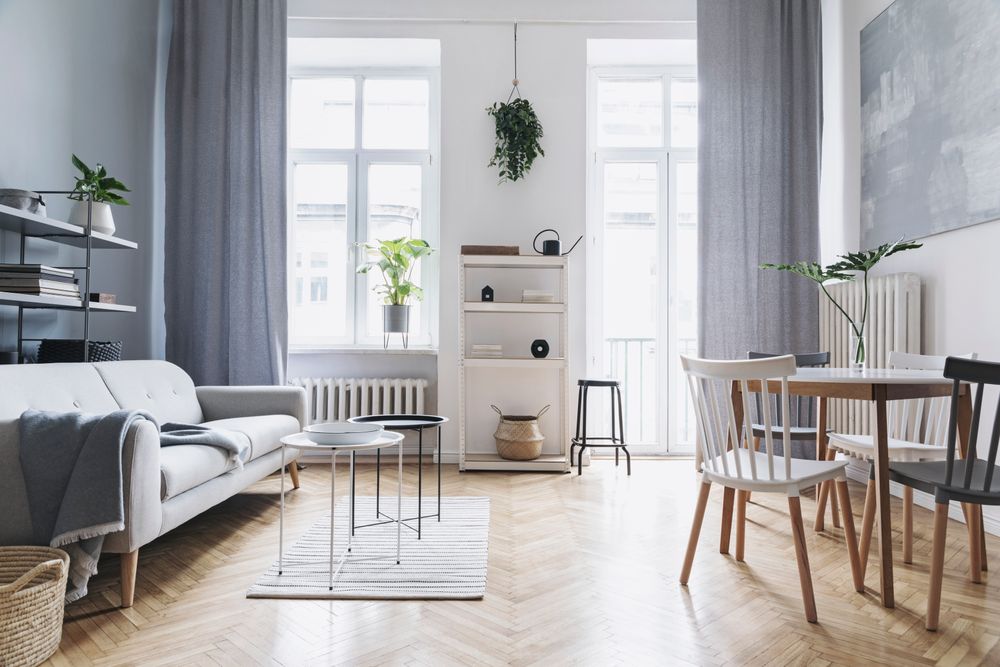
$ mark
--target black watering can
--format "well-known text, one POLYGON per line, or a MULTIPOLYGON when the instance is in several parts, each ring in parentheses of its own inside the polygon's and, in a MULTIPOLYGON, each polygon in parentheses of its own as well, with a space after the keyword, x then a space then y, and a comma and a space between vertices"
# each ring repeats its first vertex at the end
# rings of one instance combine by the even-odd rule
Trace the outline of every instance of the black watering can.
POLYGON ((569 255, 582 239, 582 234, 573 245, 566 253, 562 253, 560 235, 553 229, 544 229, 536 235, 533 241, 533 250, 541 255, 552 256, 569 255), (538 237, 547 232, 552 232, 557 238, 544 240, 540 251, 537 246, 538 237))

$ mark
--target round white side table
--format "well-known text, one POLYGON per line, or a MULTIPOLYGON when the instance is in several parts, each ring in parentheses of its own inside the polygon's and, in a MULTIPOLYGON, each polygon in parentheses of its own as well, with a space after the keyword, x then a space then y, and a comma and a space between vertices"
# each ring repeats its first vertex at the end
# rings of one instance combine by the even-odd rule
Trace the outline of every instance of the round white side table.
MULTIPOLYGON (((352 532, 349 527, 354 524, 353 503, 349 503, 350 521, 347 533, 347 545, 338 560, 336 571, 334 569, 334 549, 336 457, 338 453, 378 449, 399 444, 398 467, 397 515, 394 521, 397 525, 397 547, 395 557, 396 563, 400 564, 402 513, 402 446, 403 434, 390 431, 383 431, 379 438, 369 443, 345 445, 321 445, 312 441, 303 432, 281 438, 281 478, 279 536, 279 562, 278 575, 283 574, 283 528, 285 484, 285 448, 292 448, 305 451, 329 452, 331 459, 331 506, 330 527, 329 590, 333 589, 333 581, 345 562, 351 550, 352 532)), ((356 560, 378 560, 390 556, 375 556, 356 560)), ((351 474, 351 498, 354 498, 354 478, 351 474)))

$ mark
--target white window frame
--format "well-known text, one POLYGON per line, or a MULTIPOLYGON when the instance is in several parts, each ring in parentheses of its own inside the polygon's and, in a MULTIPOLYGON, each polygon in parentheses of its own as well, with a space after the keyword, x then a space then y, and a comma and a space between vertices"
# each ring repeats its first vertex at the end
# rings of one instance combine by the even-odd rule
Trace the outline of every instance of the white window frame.
MULTIPOLYGON (((346 223, 349 248, 346 270, 348 327, 345 336, 290 342, 290 351, 383 347, 382 336, 369 336, 366 327, 368 298, 367 278, 356 275, 356 268, 363 259, 354 244, 367 238, 368 204, 368 167, 373 164, 414 164, 422 167, 421 235, 437 251, 440 245, 440 69, 432 67, 354 67, 350 68, 289 68, 288 102, 290 106, 292 80, 310 78, 352 78, 355 83, 354 149, 306 149, 289 147, 287 156, 288 218, 288 284, 289 306, 293 308, 295 238, 294 169, 297 164, 346 164, 348 171, 348 199, 346 211, 346 223), (427 149, 365 149, 362 144, 364 99, 364 83, 365 79, 427 79, 429 86, 429 129, 427 149)), ((436 348, 438 341, 439 275, 439 251, 421 260, 422 285, 425 297, 421 303, 421 333, 410 337, 410 347, 436 348)), ((293 332, 289 330, 289 341, 293 340, 293 332)))
POLYGON ((587 254, 587 367, 589 376, 600 377, 604 371, 603 296, 604 201, 603 180, 605 164, 617 162, 657 164, 659 206, 657 210, 658 220, 667 223, 659 225, 660 291, 668 295, 666 308, 661 308, 657 314, 657 341, 667 341, 668 350, 657 350, 656 389, 659 405, 669 408, 657 411, 657 444, 650 446, 638 446, 629 448, 641 454, 691 454, 692 447, 679 448, 673 423, 680 417, 680 401, 673 400, 670 378, 677 372, 679 360, 676 348, 677 294, 676 263, 670 254, 676 246, 677 227, 676 172, 678 163, 697 161, 697 147, 676 147, 671 145, 671 95, 670 84, 672 79, 697 79, 697 68, 693 66, 593 66, 588 68, 587 151, 587 234, 591 249, 587 254), (663 94, 662 123, 662 145, 658 147, 602 147, 597 144, 597 93, 599 79, 627 79, 661 78, 663 94))

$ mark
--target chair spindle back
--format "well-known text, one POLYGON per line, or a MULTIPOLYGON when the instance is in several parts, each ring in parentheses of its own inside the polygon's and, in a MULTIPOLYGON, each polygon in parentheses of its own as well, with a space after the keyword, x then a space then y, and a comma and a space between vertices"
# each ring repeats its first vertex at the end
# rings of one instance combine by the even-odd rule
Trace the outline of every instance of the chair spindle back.
POLYGON ((788 479, 791 475, 791 454, 790 419, 782 420, 779 415, 789 415, 788 377, 796 374, 795 357, 791 355, 750 360, 724 361, 698 359, 681 355, 682 367, 687 376, 695 410, 704 466, 716 474, 737 479, 767 480, 788 479), (735 450, 746 445, 743 435, 752 433, 751 393, 760 395, 760 405, 775 408, 763 410, 762 421, 766 429, 765 438, 766 470, 759 470, 758 457, 749 452, 745 457, 735 450), (782 431, 782 461, 778 461, 784 476, 776 473, 775 463, 773 426, 780 426, 782 431), (742 423, 738 425, 733 405, 734 387, 738 384, 742 401, 742 423), (774 402, 768 383, 780 379, 780 392, 774 392, 774 402), (751 385, 757 385, 757 391, 751 392, 751 385))
MULTIPOLYGON (((970 384, 969 391, 974 391, 972 420, 969 435, 969 441, 965 459, 974 462, 978 454, 978 434, 983 414, 984 391, 987 386, 1000 386, 1000 363, 982 361, 961 357, 947 357, 944 366, 944 376, 953 380, 947 443, 946 473, 945 478, 948 487, 992 493, 1000 493, 1000 489, 994 492, 991 487, 993 482, 993 469, 996 463, 1000 438, 1000 399, 998 399, 994 414, 982 488, 974 488, 974 465, 966 465, 963 479, 954 479, 960 390, 963 382, 970 384)), ((982 462, 976 460, 975 467, 979 468, 982 462)))

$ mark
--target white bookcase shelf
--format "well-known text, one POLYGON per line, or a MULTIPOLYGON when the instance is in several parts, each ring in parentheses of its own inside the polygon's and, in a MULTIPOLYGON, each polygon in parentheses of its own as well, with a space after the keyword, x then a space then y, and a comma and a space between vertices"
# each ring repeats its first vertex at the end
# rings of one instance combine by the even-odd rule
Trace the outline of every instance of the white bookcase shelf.
POLYGON ((540 256, 483 256, 463 255, 460 261, 460 363, 459 470, 547 472, 569 472, 568 445, 570 434, 568 359, 568 259, 564 257, 540 256), (540 427, 546 439, 541 457, 530 461, 513 461, 498 457, 493 436, 498 418, 489 407, 496 403, 506 414, 534 414, 547 404, 552 407, 540 420, 540 427), (557 303, 523 303, 515 300, 523 289, 537 289, 542 287, 557 293, 557 303), (471 354, 472 344, 503 344, 503 357, 478 357, 471 354), (550 355, 544 358, 529 357, 531 341, 542 337, 550 343, 550 355), (485 283, 493 287, 499 300, 490 303, 477 300, 485 283))

